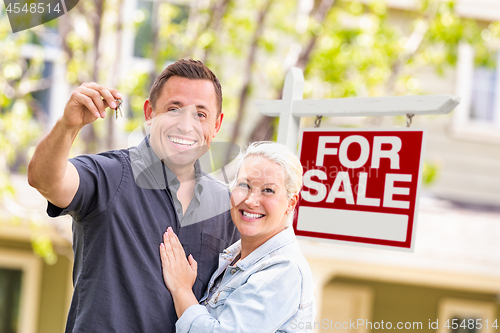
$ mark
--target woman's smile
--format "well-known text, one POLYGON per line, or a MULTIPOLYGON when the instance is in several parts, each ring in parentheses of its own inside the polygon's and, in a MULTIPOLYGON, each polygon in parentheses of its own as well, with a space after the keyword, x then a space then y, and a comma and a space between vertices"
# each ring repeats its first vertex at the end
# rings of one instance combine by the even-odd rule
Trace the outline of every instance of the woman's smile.
POLYGON ((265 216, 265 214, 252 213, 244 210, 240 210, 240 212, 244 219, 249 220, 254 220, 259 219, 265 216))

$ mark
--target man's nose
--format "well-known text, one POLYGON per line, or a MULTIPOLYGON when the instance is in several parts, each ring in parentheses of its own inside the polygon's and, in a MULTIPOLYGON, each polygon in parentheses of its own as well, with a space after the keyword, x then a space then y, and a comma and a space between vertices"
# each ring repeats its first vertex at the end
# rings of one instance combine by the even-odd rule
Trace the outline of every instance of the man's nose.
POLYGON ((195 107, 189 107, 189 106, 182 109, 181 116, 177 124, 177 128, 183 132, 186 133, 191 132, 199 121, 197 117, 197 111, 195 107))

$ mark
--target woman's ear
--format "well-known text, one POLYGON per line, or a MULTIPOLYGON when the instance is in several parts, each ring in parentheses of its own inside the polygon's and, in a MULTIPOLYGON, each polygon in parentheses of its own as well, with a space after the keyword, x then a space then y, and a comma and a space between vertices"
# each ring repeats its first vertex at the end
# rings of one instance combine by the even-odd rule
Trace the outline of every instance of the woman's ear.
POLYGON ((298 198, 299 198, 298 194, 294 194, 289 200, 287 210, 287 214, 291 213, 295 208, 295 207, 298 202, 298 198))

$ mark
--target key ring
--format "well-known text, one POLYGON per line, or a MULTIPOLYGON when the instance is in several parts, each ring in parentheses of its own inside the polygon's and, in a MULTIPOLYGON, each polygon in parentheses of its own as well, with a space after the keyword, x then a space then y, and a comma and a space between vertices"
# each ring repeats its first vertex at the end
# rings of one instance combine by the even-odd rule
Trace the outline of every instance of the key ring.
POLYGON ((122 118, 123 116, 122 108, 123 100, 123 99, 115 99, 117 106, 114 110, 115 110, 115 119, 118 119, 119 114, 122 118))

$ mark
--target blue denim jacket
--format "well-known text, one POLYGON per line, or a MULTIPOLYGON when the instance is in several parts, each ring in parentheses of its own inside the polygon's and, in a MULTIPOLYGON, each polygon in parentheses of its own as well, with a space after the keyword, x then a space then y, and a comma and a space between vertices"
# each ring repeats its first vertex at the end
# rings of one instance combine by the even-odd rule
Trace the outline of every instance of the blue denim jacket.
POLYGON ((251 332, 298 332, 298 327, 304 327, 296 323, 306 323, 313 322, 315 311, 313 284, 311 270, 298 245, 292 228, 287 228, 269 240, 254 251, 250 255, 231 266, 231 262, 241 251, 241 240, 235 243, 219 255, 219 267, 212 276, 205 294, 198 305, 193 305, 186 310, 176 323, 176 332, 216 332, 220 333, 251 332), (208 298, 209 292, 217 277, 222 274, 223 278, 217 290, 208 298))

